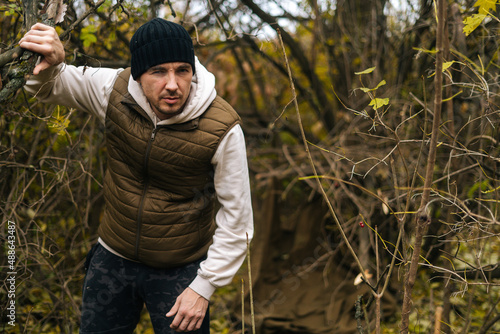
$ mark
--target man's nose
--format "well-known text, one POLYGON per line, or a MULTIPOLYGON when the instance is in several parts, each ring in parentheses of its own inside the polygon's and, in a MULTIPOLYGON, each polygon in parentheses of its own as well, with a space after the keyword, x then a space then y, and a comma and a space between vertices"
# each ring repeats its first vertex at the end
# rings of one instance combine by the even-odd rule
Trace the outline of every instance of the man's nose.
POLYGON ((176 74, 171 73, 167 73, 166 78, 165 89, 170 91, 174 91, 177 90, 178 87, 177 82, 175 75, 176 74))

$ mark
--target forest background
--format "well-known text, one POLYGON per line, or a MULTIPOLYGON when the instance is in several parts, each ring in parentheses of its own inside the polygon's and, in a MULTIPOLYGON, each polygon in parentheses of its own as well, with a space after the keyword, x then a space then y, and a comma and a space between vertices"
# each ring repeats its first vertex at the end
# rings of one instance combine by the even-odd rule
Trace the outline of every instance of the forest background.
MULTIPOLYGON (((66 16, 56 27, 66 48, 66 63, 81 66, 125 67, 129 65, 128 42, 134 31, 151 17, 160 16, 182 23, 192 35, 200 61, 217 76, 217 92, 234 106, 244 121, 252 183, 256 233, 249 251, 251 273, 247 263, 231 286, 219 289, 212 300, 212 333, 393 333, 500 333, 499 244, 500 175, 499 50, 497 1, 390 0, 265 0, 107 1, 76 0, 67 2, 66 16)), ((13 82, 24 77, 26 61, 20 62, 12 53, 29 19, 40 20, 41 1, 0 1, 2 104, 0 113, 1 305, 0 331, 27 333, 77 333, 84 257, 96 239, 96 230, 102 209, 102 182, 105 165, 103 126, 90 115, 60 106, 40 104, 21 89, 10 89, 13 82), (10 301, 15 300, 15 326, 9 325, 10 301)), ((145 312, 136 333, 153 333, 145 312)))

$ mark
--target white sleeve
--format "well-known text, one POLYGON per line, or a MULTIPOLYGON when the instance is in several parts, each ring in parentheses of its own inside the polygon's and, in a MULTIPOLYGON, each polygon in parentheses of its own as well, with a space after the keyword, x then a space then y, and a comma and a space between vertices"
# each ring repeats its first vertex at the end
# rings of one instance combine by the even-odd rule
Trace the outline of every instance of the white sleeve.
POLYGON ((217 227, 213 238, 213 242, 208 251, 206 260, 201 263, 197 276, 189 287, 208 300, 216 288, 229 284, 245 259, 247 248, 247 234, 249 242, 253 236, 253 217, 249 176, 244 136, 241 128, 238 124, 228 132, 220 144, 212 160, 215 169, 214 184, 218 201, 222 205, 216 215, 216 221, 217 227))
POLYGON ((94 114, 102 121, 104 121, 110 94, 112 90, 115 80, 122 69, 97 68, 83 67, 78 67, 62 64, 46 69, 36 76, 32 76, 26 83, 25 88, 28 92, 33 95, 41 102, 57 104, 65 106, 94 114))

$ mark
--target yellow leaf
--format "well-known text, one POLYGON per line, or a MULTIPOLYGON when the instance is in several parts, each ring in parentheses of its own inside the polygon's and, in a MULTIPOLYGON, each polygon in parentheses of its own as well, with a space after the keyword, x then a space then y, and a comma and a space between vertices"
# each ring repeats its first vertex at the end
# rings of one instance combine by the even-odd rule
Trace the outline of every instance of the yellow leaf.
POLYGON ((459 92, 452 96, 448 98, 442 100, 444 101, 441 102, 446 102, 453 99, 455 97, 461 94, 463 91, 459 91, 459 92))
POLYGON ((465 18, 463 31, 467 37, 471 32, 472 32, 480 25, 487 15, 485 14, 475 14, 470 17, 465 18))
POLYGON ((367 88, 360 88, 362 91, 366 93, 366 92, 373 91, 377 90, 378 88, 386 84, 386 81, 384 80, 382 80, 376 87, 371 89, 367 88))
POLYGON ((66 129, 71 121, 68 119, 69 115, 60 115, 59 109, 57 110, 57 114, 56 116, 52 115, 52 119, 49 120, 48 125, 51 129, 52 131, 57 133, 60 136, 65 134, 66 133, 66 129))
POLYGON ((497 0, 478 0, 474 5, 474 7, 479 7, 479 13, 482 14, 487 14, 491 11, 489 10, 496 12, 496 6, 497 0))
POLYGON ((413 49, 417 51, 426 53, 431 54, 436 54, 437 52, 437 50, 433 49, 435 50, 430 50, 422 48, 418 48, 414 47, 413 49))
POLYGON ((355 76, 356 75, 368 74, 374 71, 376 67, 373 67, 369 68, 363 71, 359 72, 355 72, 355 76))
MULTIPOLYGON (((455 63, 455 61, 452 61, 448 62, 444 62, 442 68, 442 72, 446 71, 451 65, 455 63)), ((435 75, 435 72, 432 73, 432 74, 428 76, 429 78, 435 75)))
POLYGON ((455 64, 455 61, 452 61, 448 62, 444 62, 443 65, 443 72, 449 68, 454 62, 455 64))
POLYGON ((382 98, 384 99, 379 98, 375 98, 374 100, 373 98, 369 104, 371 106, 375 109, 377 109, 384 106, 389 104, 389 99, 387 98, 382 98))

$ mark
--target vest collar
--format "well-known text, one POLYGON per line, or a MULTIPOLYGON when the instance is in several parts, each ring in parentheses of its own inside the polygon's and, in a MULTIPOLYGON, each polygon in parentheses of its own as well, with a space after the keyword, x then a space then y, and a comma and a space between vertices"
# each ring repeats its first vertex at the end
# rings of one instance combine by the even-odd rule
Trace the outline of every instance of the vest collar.
MULTIPOLYGON (((131 93, 126 93, 123 97, 121 103, 133 109, 149 120, 153 121, 152 120, 148 113, 140 106, 130 94, 131 93)), ((152 122, 155 123, 157 122, 152 122)))

